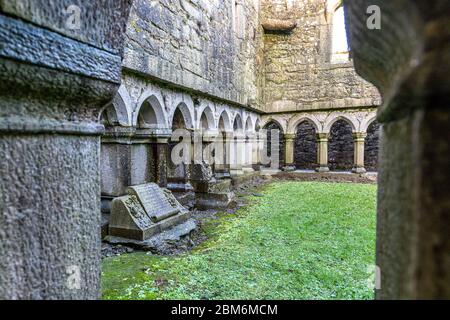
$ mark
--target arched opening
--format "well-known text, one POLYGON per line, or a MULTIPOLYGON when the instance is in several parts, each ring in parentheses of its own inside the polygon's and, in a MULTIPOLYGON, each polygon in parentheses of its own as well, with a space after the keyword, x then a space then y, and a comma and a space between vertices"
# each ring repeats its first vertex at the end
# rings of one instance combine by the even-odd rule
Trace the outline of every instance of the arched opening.
POLYGON ((343 170, 347 171, 352 169, 354 161, 354 149, 353 132, 351 124, 347 120, 339 119, 332 126, 330 132, 328 148, 328 162, 330 170, 336 170, 338 171, 343 170))
POLYGON ((137 121, 137 127, 143 129, 152 129, 157 128, 164 127, 165 123, 163 113, 163 108, 158 100, 154 95, 145 100, 139 110, 137 121))
POLYGON ((316 130, 313 124, 309 120, 304 120, 297 125, 296 132, 294 150, 294 159, 297 170, 298 169, 314 170, 317 166, 317 143, 316 130))
POLYGON ((113 104, 111 102, 103 111, 100 116, 100 123, 104 125, 106 127, 110 127, 120 125, 119 121, 118 120, 118 116, 115 108, 113 104))
POLYGON ((365 139, 364 160, 365 169, 368 171, 378 171, 378 162, 379 142, 379 138, 380 126, 378 122, 374 120, 369 126, 367 130, 367 135, 365 139))
POLYGON ((205 113, 203 113, 200 119, 200 130, 205 131, 207 131, 209 128, 208 120, 205 113))
MULTIPOLYGON (((266 155, 270 158, 272 156, 272 135, 276 130, 278 133, 278 137, 279 137, 278 141, 273 141, 275 144, 274 149, 275 151, 278 144, 279 156, 279 168, 283 167, 285 162, 285 154, 284 133, 281 127, 278 123, 274 121, 270 121, 263 127, 266 131, 266 138, 264 142, 264 151, 266 155)), ((271 163, 267 163, 269 164, 265 164, 266 167, 271 167, 271 163)))
POLYGON ((342 5, 336 9, 333 15, 332 26, 331 53, 332 51, 331 60, 332 63, 344 63, 349 61, 349 53, 347 37, 345 23, 344 8, 342 5))

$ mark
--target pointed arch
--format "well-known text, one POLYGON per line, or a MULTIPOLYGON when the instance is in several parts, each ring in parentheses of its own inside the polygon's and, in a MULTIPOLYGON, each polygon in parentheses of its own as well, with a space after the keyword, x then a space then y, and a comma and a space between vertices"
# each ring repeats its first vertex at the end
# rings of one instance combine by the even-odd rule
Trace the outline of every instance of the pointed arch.
POLYGON ((236 131, 242 132, 244 129, 242 118, 240 114, 238 113, 236 113, 236 114, 233 121, 233 130, 236 131))
POLYGON ((161 94, 158 92, 152 92, 149 90, 143 93, 139 100, 138 105, 133 115, 133 125, 137 127, 144 128, 164 129, 168 127, 167 119, 167 115, 165 109, 164 103, 161 94))
POLYGON ((316 132, 320 132, 322 127, 321 123, 315 118, 311 116, 305 115, 301 115, 295 117, 291 119, 289 123, 287 132, 290 133, 296 133, 298 125, 305 121, 309 122, 309 123, 315 127, 316 132))
POLYGON ((377 115, 375 114, 371 114, 362 121, 360 127, 360 132, 367 132, 368 129, 371 124, 377 120, 377 115))
POLYGON ((246 120, 245 127, 245 131, 248 132, 252 132, 256 131, 253 129, 255 128, 253 122, 253 121, 250 115, 248 115, 246 120))
POLYGON ((210 106, 205 106, 199 113, 199 117, 197 121, 197 128, 199 129, 216 130, 217 128, 214 117, 214 114, 210 106))
POLYGON ((270 123, 274 123, 278 126, 281 131, 282 135, 283 134, 285 133, 285 129, 284 127, 278 119, 272 117, 265 119, 262 123, 262 128, 266 128, 270 123))
POLYGON ((104 107, 100 114, 100 120, 106 124, 114 126, 118 125, 126 127, 132 126, 132 104, 131 99, 127 90, 125 86, 121 85, 118 91, 113 100, 104 107))
POLYGON ((340 120, 344 120, 345 121, 351 126, 353 134, 356 130, 357 126, 355 124, 350 118, 345 115, 340 114, 338 115, 334 115, 336 116, 331 115, 328 117, 324 126, 323 132, 325 133, 329 133, 334 123, 340 120))
POLYGON ((232 130, 231 126, 231 122, 229 114, 227 110, 225 108, 221 113, 219 117, 219 121, 218 126, 219 131, 230 131, 232 130), (221 124, 223 124, 223 128, 221 128, 221 124))
POLYGON ((176 108, 174 108, 171 114, 170 119, 170 126, 172 126, 174 117, 177 110, 179 110, 183 116, 185 125, 187 129, 194 129, 194 126, 193 119, 191 111, 185 102, 182 102, 178 104, 176 108))

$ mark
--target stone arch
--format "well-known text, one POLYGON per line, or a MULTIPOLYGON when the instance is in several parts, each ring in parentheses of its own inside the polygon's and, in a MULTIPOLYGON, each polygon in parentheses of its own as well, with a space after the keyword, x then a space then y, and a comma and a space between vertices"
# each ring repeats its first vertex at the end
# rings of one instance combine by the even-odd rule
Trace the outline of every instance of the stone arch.
POLYGON ((168 127, 167 119, 167 115, 165 109, 164 103, 162 97, 160 93, 154 93, 146 91, 142 96, 138 103, 138 106, 133 115, 133 125, 137 127, 144 128, 162 129, 168 127))
POLYGON ((100 121, 106 125, 114 126, 118 125, 126 127, 132 126, 132 104, 131 99, 125 86, 121 85, 118 91, 113 100, 104 107, 100 114, 100 121))
POLYGON ((241 115, 238 113, 236 113, 236 114, 233 121, 233 129, 235 133, 239 132, 243 132, 244 128, 244 126, 241 115))
POLYGON ((287 132, 290 133, 296 133, 298 125, 304 121, 308 121, 314 128, 316 132, 320 132, 322 127, 320 122, 315 118, 307 115, 299 115, 301 116, 294 117, 291 119, 289 123, 287 132))
MULTIPOLYGON (((267 156, 271 157, 272 137, 272 130, 279 130, 279 167, 283 167, 285 162, 285 149, 284 132, 282 127, 279 123, 278 121, 272 120, 267 122, 266 122, 263 128, 266 130, 266 138, 264 142, 264 152, 267 156)), ((265 166, 269 166, 272 164, 268 164, 265 166)))
POLYGON ((264 128, 270 123, 274 123, 280 128, 283 133, 287 133, 287 128, 285 125, 285 121, 280 121, 283 120, 278 118, 273 117, 269 117, 262 120, 261 123, 262 128, 264 128))
POLYGON ((349 121, 344 118, 338 118, 335 122, 334 120, 329 133, 328 154, 328 162, 330 170, 345 170, 347 171, 353 169, 354 159, 354 148, 353 133, 354 129, 349 121))
POLYGON ((255 129, 252 119, 250 115, 248 115, 245 123, 245 132, 247 133, 251 132, 255 132, 255 130, 253 129, 255 129))
POLYGON ((374 122, 376 122, 376 118, 377 118, 376 114, 373 114, 363 120, 361 123, 360 128, 360 132, 367 132, 368 129, 370 125, 374 122))
POLYGON ((378 171, 378 160, 379 144, 380 124, 375 120, 371 122, 368 127, 366 131, 367 135, 365 139, 364 158, 364 166, 367 171, 378 171))
POLYGON ((259 132, 261 128, 261 122, 259 118, 257 118, 255 122, 254 132, 255 130, 255 132, 259 132))
POLYGON ((199 117, 197 121, 198 125, 197 124, 198 129, 216 130, 216 125, 214 117, 214 114, 210 106, 205 106, 199 113, 199 117))
POLYGON ((231 122, 230 117, 228 112, 224 109, 221 113, 219 117, 218 128, 219 131, 230 131, 232 130, 231 126, 231 122))
POLYGON ((193 116, 191 110, 185 102, 181 102, 173 109, 170 118, 170 126, 173 127, 173 123, 172 123, 177 112, 178 111, 182 114, 186 130, 187 129, 194 129, 194 127, 193 116))
POLYGON ((302 116, 301 121, 297 122, 295 130, 294 155, 294 162, 297 169, 304 169, 311 170, 317 168, 317 135, 318 129, 316 125, 310 120, 302 116))
POLYGON ((357 126, 354 121, 351 120, 347 115, 339 114, 337 115, 330 115, 326 121, 323 132, 326 133, 330 133, 331 128, 334 124, 336 122, 342 120, 346 121, 351 127, 352 129, 352 133, 355 133, 356 131, 357 126))

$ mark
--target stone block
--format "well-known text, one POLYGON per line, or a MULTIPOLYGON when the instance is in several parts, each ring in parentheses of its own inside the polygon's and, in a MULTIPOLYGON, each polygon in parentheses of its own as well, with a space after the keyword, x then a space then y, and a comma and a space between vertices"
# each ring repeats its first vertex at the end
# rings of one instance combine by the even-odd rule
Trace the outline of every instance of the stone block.
POLYGON ((141 241, 146 241, 151 237, 178 224, 185 222, 189 217, 189 213, 175 198, 170 191, 162 189, 153 183, 143 185, 133 186, 127 189, 128 195, 114 199, 111 206, 111 215, 109 227, 109 232, 111 236, 124 238, 141 241))

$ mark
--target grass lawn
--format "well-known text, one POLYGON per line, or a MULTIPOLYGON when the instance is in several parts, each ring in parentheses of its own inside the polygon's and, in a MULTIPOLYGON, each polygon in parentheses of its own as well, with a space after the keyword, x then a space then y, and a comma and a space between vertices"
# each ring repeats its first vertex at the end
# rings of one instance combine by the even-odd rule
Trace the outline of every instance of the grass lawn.
POLYGON ((103 299, 373 299, 373 294, 368 285, 370 274, 367 269, 375 263, 375 226, 376 186, 361 184, 306 182, 282 182, 271 184, 261 189, 262 197, 250 197, 251 204, 239 210, 236 215, 222 215, 219 221, 206 223, 205 231, 211 238, 193 251, 177 257, 165 257, 136 253, 104 259, 102 269, 103 299))

